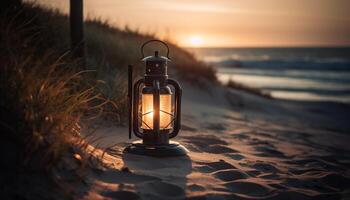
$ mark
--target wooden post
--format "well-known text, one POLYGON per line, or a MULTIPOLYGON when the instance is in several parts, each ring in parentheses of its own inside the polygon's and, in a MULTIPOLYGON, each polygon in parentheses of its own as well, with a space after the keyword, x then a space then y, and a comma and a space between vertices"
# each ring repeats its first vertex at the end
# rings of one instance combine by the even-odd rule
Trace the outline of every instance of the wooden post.
POLYGON ((83 28, 83 0, 70 0, 70 25, 71 45, 71 50, 73 58, 78 59, 79 63, 84 67, 85 67, 85 46, 83 28))

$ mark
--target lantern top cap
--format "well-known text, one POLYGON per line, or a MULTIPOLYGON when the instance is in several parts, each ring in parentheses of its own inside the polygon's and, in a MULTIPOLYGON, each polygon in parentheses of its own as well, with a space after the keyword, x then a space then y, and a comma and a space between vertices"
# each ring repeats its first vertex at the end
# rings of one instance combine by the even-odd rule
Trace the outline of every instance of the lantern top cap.
POLYGON ((163 63, 167 63, 168 61, 172 61, 167 57, 163 56, 159 56, 159 52, 157 51, 156 50, 154 56, 148 56, 143 58, 142 61, 147 62, 152 62, 163 63))
POLYGON ((143 61, 153 61, 154 58, 154 61, 170 61, 169 53, 169 49, 168 45, 164 42, 160 40, 154 39, 152 40, 150 40, 144 43, 141 48, 142 60, 143 61), (144 52, 144 47, 148 44, 152 42, 158 42, 162 44, 166 47, 167 51, 167 52, 166 56, 159 56, 159 52, 157 51, 156 50, 154 56, 151 56, 145 57, 144 52), (150 59, 152 60, 149 60, 150 59))

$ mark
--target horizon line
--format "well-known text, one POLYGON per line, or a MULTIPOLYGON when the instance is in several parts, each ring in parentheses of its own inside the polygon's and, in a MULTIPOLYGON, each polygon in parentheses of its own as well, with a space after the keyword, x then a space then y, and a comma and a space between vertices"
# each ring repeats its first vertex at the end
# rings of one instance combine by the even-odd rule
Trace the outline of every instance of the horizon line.
POLYGON ((346 45, 304 45, 306 46, 300 45, 293 45, 287 46, 289 45, 275 46, 258 46, 260 45, 254 46, 216 46, 203 46, 199 47, 187 46, 180 46, 181 48, 190 49, 196 49, 213 48, 222 48, 220 49, 229 48, 350 48, 350 44, 346 45))

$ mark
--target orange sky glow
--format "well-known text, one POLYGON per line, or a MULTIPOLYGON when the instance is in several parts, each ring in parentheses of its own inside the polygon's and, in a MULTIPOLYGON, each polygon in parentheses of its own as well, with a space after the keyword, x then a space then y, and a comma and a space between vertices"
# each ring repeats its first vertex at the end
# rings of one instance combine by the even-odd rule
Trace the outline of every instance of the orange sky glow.
MULTIPOLYGON (((181 46, 190 47, 248 47, 271 46, 343 46, 350 45, 350 0, 344 0, 228 0, 126 0, 84 0, 85 16, 106 19, 115 26, 123 27, 127 25, 133 29, 137 29, 142 32, 153 33, 163 39, 169 39, 181 46)), ((58 8, 67 13, 70 0, 36 0, 36 2, 52 7, 58 8)))

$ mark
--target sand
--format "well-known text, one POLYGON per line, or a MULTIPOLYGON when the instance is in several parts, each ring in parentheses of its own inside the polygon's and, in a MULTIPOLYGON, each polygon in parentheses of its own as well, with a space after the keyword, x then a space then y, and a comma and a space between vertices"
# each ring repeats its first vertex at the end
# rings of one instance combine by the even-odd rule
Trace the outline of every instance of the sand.
POLYGON ((175 140, 180 142, 190 150, 188 157, 156 158, 126 154, 122 152, 126 145, 130 142, 127 137, 127 129, 113 126, 101 127, 96 134, 104 138, 99 141, 99 148, 110 147, 104 157, 106 166, 89 175, 88 181, 89 189, 78 199, 125 199, 129 200, 144 199, 276 199, 350 199, 350 109, 348 105, 329 103, 319 103, 297 102, 268 99, 218 86, 212 86, 205 90, 186 84, 184 91, 182 122, 183 126, 179 135, 175 140))

